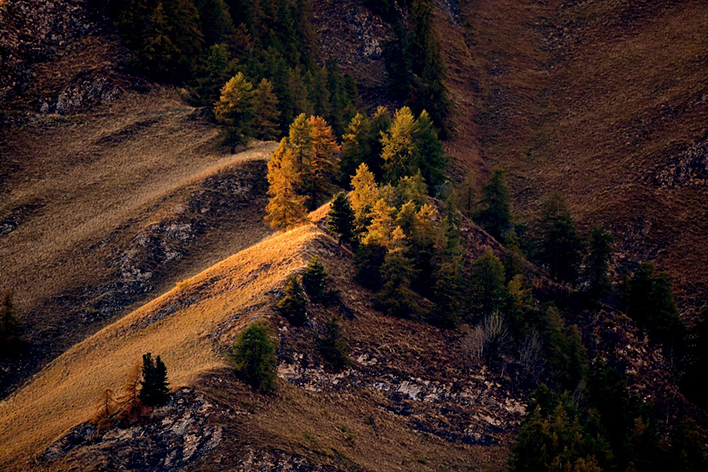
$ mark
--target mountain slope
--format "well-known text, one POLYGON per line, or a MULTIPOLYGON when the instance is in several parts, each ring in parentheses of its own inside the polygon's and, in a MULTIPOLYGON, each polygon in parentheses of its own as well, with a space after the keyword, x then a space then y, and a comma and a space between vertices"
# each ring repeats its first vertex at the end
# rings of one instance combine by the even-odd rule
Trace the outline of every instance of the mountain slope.
MULTIPOLYGON (((0 274, 0 287, 12 289, 31 351, 5 378, 19 380, 16 369, 26 372, 84 338, 137 301, 144 302, 151 292, 160 291, 257 241, 270 232, 262 222, 266 185, 266 162, 276 143, 255 144, 244 152, 233 155, 219 147, 218 129, 196 110, 183 104, 175 92, 160 91, 147 94, 128 94, 115 104, 99 107, 86 114, 74 114, 69 117, 38 116, 10 129, 0 144, 5 170, 0 186, 3 201, 0 205, 0 255, 5 269, 0 274)), ((2 380, 3 390, 9 388, 12 382, 2 380)))

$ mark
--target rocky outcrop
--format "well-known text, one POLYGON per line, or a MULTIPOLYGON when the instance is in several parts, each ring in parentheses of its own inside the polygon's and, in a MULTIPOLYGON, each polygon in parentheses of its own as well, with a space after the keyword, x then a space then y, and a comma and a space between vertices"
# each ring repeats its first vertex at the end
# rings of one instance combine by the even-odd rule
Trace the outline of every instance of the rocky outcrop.
POLYGON ((215 448, 222 440, 222 427, 211 422, 218 408, 206 400, 204 395, 189 388, 182 388, 171 396, 166 405, 155 408, 139 423, 127 427, 115 426, 98 431, 95 425, 89 422, 78 426, 48 448, 41 458, 40 465, 50 470, 59 459, 70 468, 78 464, 90 464, 96 470, 122 470, 164 472, 177 471, 215 448))

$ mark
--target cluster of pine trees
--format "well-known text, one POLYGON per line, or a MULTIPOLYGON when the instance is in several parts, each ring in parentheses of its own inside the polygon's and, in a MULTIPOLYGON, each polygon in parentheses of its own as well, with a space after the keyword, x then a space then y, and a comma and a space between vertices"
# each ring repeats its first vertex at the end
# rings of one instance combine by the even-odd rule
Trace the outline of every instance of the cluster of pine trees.
POLYGON ((386 46, 386 61, 389 89, 393 97, 410 106, 417 112, 427 110, 442 136, 446 137, 448 133, 448 124, 451 105, 447 88, 445 84, 446 76, 446 68, 441 52, 440 43, 433 24, 433 12, 434 4, 432 0, 388 0, 378 1, 366 0, 366 4, 390 23, 393 28, 393 37, 386 46))
MULTIPOLYGON (((343 75, 335 58, 320 60, 308 14, 308 2, 304 0, 130 0, 124 2, 110 1, 110 10, 127 46, 134 51, 136 65, 157 80, 190 85, 197 103, 208 106, 223 102, 221 113, 233 144, 244 137, 273 138, 286 131, 289 123, 302 112, 325 117, 340 136, 346 123, 355 112, 357 101, 356 84, 352 78, 343 75), (265 118, 257 119, 265 111, 265 118)), ((219 116, 219 104, 214 112, 219 116)))

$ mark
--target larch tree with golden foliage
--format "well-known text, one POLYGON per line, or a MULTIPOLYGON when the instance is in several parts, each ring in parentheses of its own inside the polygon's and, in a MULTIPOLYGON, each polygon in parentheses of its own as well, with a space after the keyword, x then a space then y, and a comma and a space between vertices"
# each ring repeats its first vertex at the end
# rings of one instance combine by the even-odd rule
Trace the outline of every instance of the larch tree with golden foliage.
POLYGON ((226 126, 227 132, 227 143, 234 147, 246 143, 249 137, 253 135, 254 110, 253 103, 253 86, 246 78, 243 73, 239 72, 236 76, 232 77, 224 86, 221 91, 220 100, 215 104, 214 113, 217 120, 226 126))
POLYGON ((383 146, 381 157, 384 162, 384 175, 387 180, 395 184, 401 178, 408 175, 412 175, 418 167, 419 162, 418 150, 414 138, 414 134, 416 127, 416 122, 412 111, 407 107, 403 107, 397 111, 388 133, 382 133, 381 141, 383 146))
POLYGON ((289 229, 306 221, 307 213, 305 206, 305 197, 298 194, 297 189, 301 181, 300 176, 297 170, 296 157, 284 138, 268 164, 268 180, 269 184, 268 195, 270 196, 266 211, 265 221, 274 229, 281 230, 289 229))
POLYGON ((357 220, 360 220, 365 217, 367 213, 371 211, 378 198, 379 188, 374 175, 365 163, 361 163, 357 169, 355 174, 352 178, 351 183, 353 189, 349 197, 353 209, 357 220))
POLYGON ((323 118, 314 116, 309 118, 309 122, 311 133, 311 150, 309 154, 309 159, 303 162, 302 174, 304 191, 308 196, 308 205, 310 210, 314 210, 324 197, 328 197, 331 193, 333 186, 332 181, 336 173, 340 148, 337 142, 332 129, 323 118))

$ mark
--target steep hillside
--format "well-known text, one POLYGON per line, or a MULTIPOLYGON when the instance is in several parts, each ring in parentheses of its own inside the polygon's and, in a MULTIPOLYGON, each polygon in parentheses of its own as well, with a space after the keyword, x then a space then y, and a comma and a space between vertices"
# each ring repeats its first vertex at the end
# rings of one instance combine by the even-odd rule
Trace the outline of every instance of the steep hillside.
MULTIPOLYGON (((460 1, 458 26, 444 18, 439 23, 446 39, 453 94, 473 98, 474 127, 471 139, 459 134, 455 142, 468 142, 473 150, 477 142, 487 170, 495 165, 510 170, 512 190, 522 219, 531 218, 540 201, 556 188, 565 194, 582 224, 588 228, 602 222, 617 235, 620 265, 631 265, 637 261, 654 261, 675 276, 680 304, 690 313, 708 300, 708 279, 701 267, 707 258, 705 234, 708 228, 706 198, 707 159, 705 125, 708 114, 708 7, 701 1, 648 2, 644 1, 546 2, 510 1, 460 1)), ((467 121, 465 108, 456 115, 460 124, 467 121)))
POLYGON ((67 117, 38 116, 10 129, 0 145, 5 170, 0 185, 0 258, 3 262, 0 286, 12 289, 30 345, 21 362, 2 374, 3 392, 23 378, 17 371, 26 373, 101 327, 136 301, 145 301, 151 292, 158 292, 257 241, 269 232, 261 222, 265 200, 265 163, 276 144, 258 144, 235 156, 219 148, 218 129, 171 92, 127 95, 118 103, 67 117))

